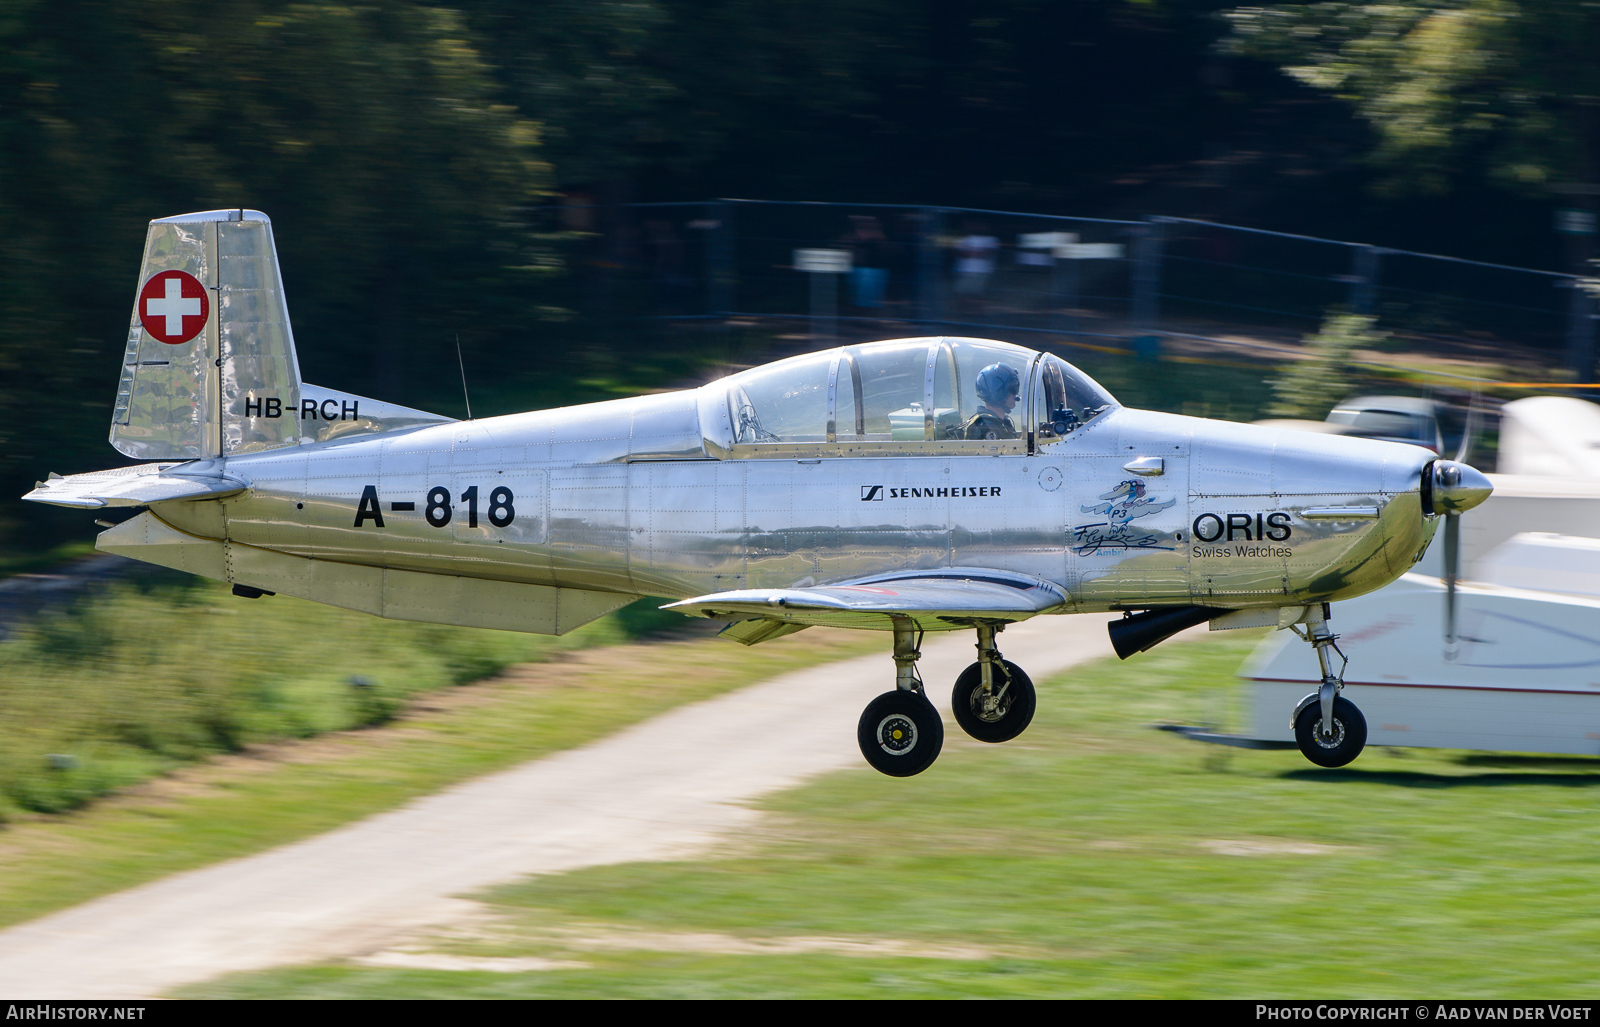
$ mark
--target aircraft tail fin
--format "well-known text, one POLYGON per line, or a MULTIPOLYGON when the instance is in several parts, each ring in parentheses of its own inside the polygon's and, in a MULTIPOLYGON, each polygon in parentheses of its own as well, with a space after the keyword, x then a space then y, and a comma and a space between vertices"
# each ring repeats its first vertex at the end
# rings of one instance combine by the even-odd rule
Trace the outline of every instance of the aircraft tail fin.
POLYGON ((300 376, 269 217, 256 210, 233 209, 191 213, 150 222, 110 434, 111 445, 126 456, 146 460, 201 459, 294 445, 299 441, 300 376))

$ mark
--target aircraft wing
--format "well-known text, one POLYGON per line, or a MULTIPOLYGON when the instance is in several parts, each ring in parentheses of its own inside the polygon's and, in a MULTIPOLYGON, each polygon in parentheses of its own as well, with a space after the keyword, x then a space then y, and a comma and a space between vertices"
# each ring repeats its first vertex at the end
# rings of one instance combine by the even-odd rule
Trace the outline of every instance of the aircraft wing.
POLYGON ((25 500, 72 508, 87 509, 140 506, 167 500, 217 498, 242 491, 249 486, 245 481, 216 474, 184 473, 182 464, 155 463, 68 476, 51 475, 46 481, 36 482, 35 489, 23 496, 25 500))
POLYGON ((795 588, 735 590, 693 598, 664 606, 687 615, 734 622, 722 634, 748 645, 813 625, 889 629, 893 618, 909 618, 924 630, 950 630, 982 622, 1016 622, 1064 605, 1066 596, 1054 585, 1035 579, 976 572, 971 575, 946 574, 902 577, 837 585, 795 588))

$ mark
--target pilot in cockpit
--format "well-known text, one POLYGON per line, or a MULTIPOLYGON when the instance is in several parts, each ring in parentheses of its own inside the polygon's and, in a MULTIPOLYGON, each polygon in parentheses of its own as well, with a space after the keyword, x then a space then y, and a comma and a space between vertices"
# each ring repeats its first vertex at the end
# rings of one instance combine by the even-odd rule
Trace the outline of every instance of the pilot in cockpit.
POLYGON ((976 378, 975 391, 983 406, 962 427, 962 437, 968 440, 987 440, 1016 439, 1020 434, 1008 415, 1017 404, 1020 393, 1020 376, 1017 370, 1004 363, 994 363, 982 369, 976 378))

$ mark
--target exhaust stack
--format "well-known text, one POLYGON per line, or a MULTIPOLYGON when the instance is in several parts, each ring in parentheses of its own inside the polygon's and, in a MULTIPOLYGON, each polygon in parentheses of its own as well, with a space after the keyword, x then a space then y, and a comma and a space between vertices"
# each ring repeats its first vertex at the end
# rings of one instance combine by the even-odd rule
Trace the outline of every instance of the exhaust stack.
POLYGON ((1229 611, 1224 609, 1198 606, 1183 606, 1149 610, 1108 623, 1108 631, 1114 649, 1119 658, 1125 660, 1136 653, 1149 650, 1179 632, 1208 621, 1229 611))

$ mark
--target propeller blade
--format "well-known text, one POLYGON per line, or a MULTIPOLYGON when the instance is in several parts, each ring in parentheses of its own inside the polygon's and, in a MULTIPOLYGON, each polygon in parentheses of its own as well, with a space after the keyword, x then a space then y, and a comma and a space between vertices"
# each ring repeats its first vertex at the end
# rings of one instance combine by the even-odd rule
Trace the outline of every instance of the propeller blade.
POLYGON ((1457 624, 1457 585, 1460 568, 1460 514, 1485 502, 1494 491, 1492 482, 1480 472, 1465 463, 1437 459, 1423 471, 1424 511, 1428 516, 1444 516, 1443 556, 1446 603, 1444 614, 1445 659, 1454 662, 1458 649, 1457 624))
POLYGON ((1446 514, 1444 529, 1444 549, 1443 556, 1446 589, 1444 625, 1445 659, 1454 662, 1458 653, 1458 641, 1456 631, 1457 597, 1457 582, 1459 574, 1460 539, 1459 521, 1461 516, 1457 513, 1446 514))
POLYGON ((1466 417, 1461 442, 1454 459, 1457 462, 1465 462, 1470 451, 1477 419, 1477 405, 1478 393, 1474 391, 1469 400, 1469 406, 1466 417))

